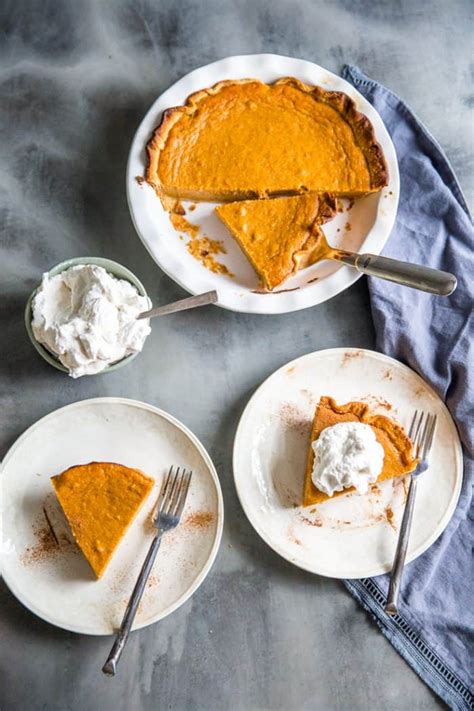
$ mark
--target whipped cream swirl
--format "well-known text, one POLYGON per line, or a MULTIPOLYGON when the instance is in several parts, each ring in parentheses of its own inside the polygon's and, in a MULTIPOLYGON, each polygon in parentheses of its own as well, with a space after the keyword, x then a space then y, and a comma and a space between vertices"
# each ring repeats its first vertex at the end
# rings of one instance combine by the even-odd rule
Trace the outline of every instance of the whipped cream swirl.
POLYGON ((358 422, 342 422, 329 427, 322 431, 318 439, 311 444, 315 455, 312 476, 312 481, 317 488, 329 496, 348 488, 353 487, 361 494, 367 493, 370 484, 374 483, 382 470, 384 459, 384 449, 377 440, 374 431, 369 425, 358 422))
POLYGON ((78 265, 70 268, 55 276, 45 275, 32 303, 32 330, 37 341, 45 346, 66 367, 73 378, 99 373, 111 364, 141 350, 150 331, 149 320, 137 320, 138 314, 150 308, 149 298, 140 295, 135 287, 128 281, 114 277, 102 267, 91 265, 78 265))

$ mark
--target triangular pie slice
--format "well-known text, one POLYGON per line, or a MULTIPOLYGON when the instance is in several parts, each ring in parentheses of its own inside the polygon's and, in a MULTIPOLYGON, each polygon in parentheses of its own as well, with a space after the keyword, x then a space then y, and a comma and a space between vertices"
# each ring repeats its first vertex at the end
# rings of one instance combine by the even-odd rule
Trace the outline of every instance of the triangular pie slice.
POLYGON ((327 90, 319 86, 308 85, 294 78, 282 78, 272 84, 266 84, 254 79, 224 81, 189 96, 184 105, 166 110, 147 145, 148 160, 146 179, 161 196, 207 201, 225 201, 309 192, 328 193, 339 196, 356 196, 381 190, 388 183, 388 172, 384 156, 369 119, 357 110, 354 101, 346 94, 327 90))
POLYGON ((51 478, 52 484, 75 539, 98 579, 102 576, 120 542, 149 494, 155 481, 139 470, 108 462, 93 462, 85 465, 73 466, 62 473, 51 478))
POLYGON ((319 504, 331 498, 355 491, 354 487, 335 493, 330 497, 315 486, 312 481, 312 476, 314 461, 314 453, 311 444, 318 439, 322 431, 328 427, 341 422, 361 422, 371 426, 377 439, 384 449, 384 464, 377 482, 404 476, 415 469, 417 462, 412 453, 412 442, 402 428, 388 417, 371 413, 367 404, 354 401, 339 406, 331 397, 323 396, 317 405, 313 423, 308 453, 303 498, 303 506, 319 504))
POLYGON ((219 217, 237 241, 259 276, 264 288, 271 290, 297 271, 308 264, 316 246, 319 226, 333 217, 336 211, 335 199, 326 195, 306 194, 299 196, 257 200, 247 200, 219 205, 215 209, 219 217))

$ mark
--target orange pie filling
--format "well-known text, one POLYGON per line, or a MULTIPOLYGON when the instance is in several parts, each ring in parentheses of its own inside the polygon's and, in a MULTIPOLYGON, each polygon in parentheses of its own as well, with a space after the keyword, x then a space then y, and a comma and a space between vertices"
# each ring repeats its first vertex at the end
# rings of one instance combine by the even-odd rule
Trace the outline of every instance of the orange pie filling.
POLYGON ((388 171, 381 148, 376 140, 372 125, 366 116, 357 111, 354 101, 344 93, 328 91, 321 87, 308 85, 294 78, 283 78, 272 84, 266 84, 254 79, 224 81, 190 96, 184 105, 164 111, 162 120, 147 145, 148 161, 145 179, 162 195, 195 200, 226 201, 311 192, 355 196, 377 191, 388 183, 388 171))
POLYGON ((98 579, 102 576, 114 553, 154 485, 154 480, 139 470, 108 462, 94 462, 84 465, 73 466, 59 475, 52 477, 51 481, 74 538, 98 579))
POLYGON ((226 203, 216 207, 216 213, 237 241, 259 276, 262 286, 270 291, 297 271, 310 263, 318 241, 319 226, 333 217, 336 211, 335 200, 327 195, 319 197, 313 194, 306 194, 301 196, 226 203))

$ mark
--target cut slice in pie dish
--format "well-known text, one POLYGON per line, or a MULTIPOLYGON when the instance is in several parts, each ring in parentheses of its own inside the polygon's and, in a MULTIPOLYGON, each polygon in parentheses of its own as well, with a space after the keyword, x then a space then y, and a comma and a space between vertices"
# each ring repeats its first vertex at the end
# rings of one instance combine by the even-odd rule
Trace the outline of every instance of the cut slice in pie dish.
POLYGON ((146 179, 161 196, 206 201, 227 201, 281 195, 301 194, 305 192, 328 193, 339 196, 356 196, 378 191, 388 183, 388 171, 382 150, 375 137, 374 129, 368 118, 357 110, 354 102, 348 95, 305 84, 294 78, 283 78, 272 84, 266 84, 254 79, 224 81, 189 96, 185 105, 167 110, 147 145, 148 160, 146 179))
POLYGON ((74 466, 60 474, 51 478, 52 484, 75 539, 98 579, 102 576, 114 553, 154 485, 154 480, 139 470, 108 462, 93 462, 89 464, 74 466))
POLYGON ((418 461, 412 456, 412 442, 401 427, 388 417, 371 413, 366 403, 352 401, 344 405, 337 405, 332 398, 325 396, 320 399, 316 409, 312 429, 308 454, 303 496, 303 506, 319 504, 337 496, 356 491, 354 487, 348 488, 334 493, 332 497, 321 491, 313 484, 312 475, 314 460, 314 453, 311 443, 318 439, 322 431, 326 428, 342 422, 359 422, 370 425, 373 430, 378 441, 384 449, 384 461, 382 470, 377 480, 379 482, 398 477, 404 476, 414 470, 418 461))
POLYGON ((297 271, 310 263, 318 241, 319 226, 332 218, 336 211, 335 199, 326 195, 305 194, 300 196, 255 200, 249 200, 222 204, 216 208, 216 213, 237 241, 259 276, 264 288, 271 290, 297 271))

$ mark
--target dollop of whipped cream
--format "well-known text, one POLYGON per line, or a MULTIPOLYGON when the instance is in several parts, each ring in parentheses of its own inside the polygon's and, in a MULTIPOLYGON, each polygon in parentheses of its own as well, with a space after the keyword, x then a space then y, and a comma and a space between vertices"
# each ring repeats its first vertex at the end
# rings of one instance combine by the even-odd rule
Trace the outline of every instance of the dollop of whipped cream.
POLYGON ((370 484, 376 481, 383 467, 384 455, 384 449, 377 440, 374 432, 369 425, 358 422, 342 422, 326 428, 321 433, 318 439, 311 444, 315 455, 312 476, 312 481, 317 488, 329 496, 348 488, 353 487, 361 494, 367 493, 370 484))
POLYGON ((32 328, 35 338, 60 360, 73 378, 98 373, 111 364, 142 350, 145 341, 151 330, 148 319, 136 320, 137 315, 151 307, 147 297, 141 296, 130 282, 114 277, 102 267, 91 265, 77 265, 53 277, 45 274, 33 301, 32 308, 33 313, 32 328))

